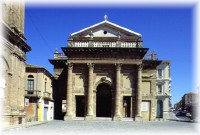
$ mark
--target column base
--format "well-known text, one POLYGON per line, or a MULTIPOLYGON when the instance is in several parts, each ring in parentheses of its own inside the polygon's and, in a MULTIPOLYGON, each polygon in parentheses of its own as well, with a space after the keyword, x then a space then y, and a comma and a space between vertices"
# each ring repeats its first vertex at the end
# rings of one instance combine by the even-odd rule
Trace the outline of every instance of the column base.
POLYGON ((93 120, 94 118, 94 116, 92 115, 88 115, 83 119, 88 120, 93 120))
POLYGON ((143 120, 142 116, 136 116, 135 119, 135 121, 140 122, 144 121, 143 120))
POLYGON ((113 119, 113 121, 121 121, 123 119, 119 116, 114 116, 113 119))
POLYGON ((67 116, 64 116, 64 121, 74 120, 73 119, 73 117, 69 115, 65 115, 67 116))

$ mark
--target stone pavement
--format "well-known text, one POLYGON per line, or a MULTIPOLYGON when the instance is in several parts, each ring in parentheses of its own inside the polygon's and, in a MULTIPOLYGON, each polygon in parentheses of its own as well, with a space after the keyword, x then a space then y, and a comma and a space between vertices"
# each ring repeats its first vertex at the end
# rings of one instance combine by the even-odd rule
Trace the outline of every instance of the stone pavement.
POLYGON ((27 122, 23 124, 13 125, 12 125, 1 127, 2 129, 1 128, 2 131, 13 130, 22 128, 26 128, 39 125, 48 123, 48 121, 34 121, 32 122, 27 122))
POLYGON ((199 124, 198 123, 179 121, 149 121, 145 122, 123 121, 112 121, 106 120, 108 121, 97 119, 99 120, 87 120, 89 121, 82 120, 64 121, 60 120, 56 120, 50 121, 45 124, 43 124, 36 126, 32 126, 24 128, 21 128, 3 131, 2 133, 6 135, 10 135, 17 134, 21 135, 26 134, 30 135, 35 134, 39 135, 42 134, 42 135, 46 134, 51 135, 51 134, 56 135, 80 135, 78 134, 85 135, 95 134, 108 135, 118 134, 123 135, 133 135, 150 134, 157 135, 155 134, 179 135, 198 135, 199 133, 197 128, 195 127, 199 124))

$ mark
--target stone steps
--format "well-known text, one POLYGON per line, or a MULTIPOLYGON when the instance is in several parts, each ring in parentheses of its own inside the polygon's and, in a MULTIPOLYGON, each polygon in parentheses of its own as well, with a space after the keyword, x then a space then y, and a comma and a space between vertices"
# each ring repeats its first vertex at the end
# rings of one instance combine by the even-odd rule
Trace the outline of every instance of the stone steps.
MULTIPOLYGON (((112 118, 108 117, 97 117, 92 120, 96 120, 99 121, 97 120, 102 121, 100 120, 105 121, 112 121, 112 118)), ((121 121, 133 121, 133 118, 122 118, 121 121)), ((76 117, 72 120, 85 120, 85 117, 76 117)))

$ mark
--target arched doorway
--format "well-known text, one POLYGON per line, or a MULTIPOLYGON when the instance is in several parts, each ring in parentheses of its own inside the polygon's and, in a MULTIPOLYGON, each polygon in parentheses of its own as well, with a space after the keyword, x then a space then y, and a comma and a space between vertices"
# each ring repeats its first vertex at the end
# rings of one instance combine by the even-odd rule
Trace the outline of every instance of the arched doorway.
POLYGON ((157 103, 157 118, 163 118, 163 104, 162 100, 158 100, 157 103))
POLYGON ((112 98, 111 87, 109 84, 105 83, 102 83, 98 85, 97 88, 96 104, 96 117, 111 117, 112 102, 112 98))

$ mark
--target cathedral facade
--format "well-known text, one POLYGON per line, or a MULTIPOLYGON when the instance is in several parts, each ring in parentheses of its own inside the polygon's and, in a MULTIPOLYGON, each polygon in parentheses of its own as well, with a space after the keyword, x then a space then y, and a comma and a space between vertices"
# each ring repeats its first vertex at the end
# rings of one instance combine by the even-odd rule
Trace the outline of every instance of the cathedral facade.
POLYGON ((149 121, 156 120, 157 116, 157 66, 163 61, 157 60, 155 52, 151 54, 149 59, 145 59, 145 55, 147 54, 148 48, 143 48, 142 35, 138 33, 118 25, 107 20, 109 19, 105 16, 103 21, 81 30, 70 35, 68 41, 68 47, 62 47, 63 53, 55 52, 54 54, 54 58, 49 60, 54 66, 54 81, 53 86, 55 105, 55 118, 57 119, 72 120, 82 116, 86 120, 95 119, 99 117, 109 118, 113 120, 122 120, 125 118, 129 118, 134 121, 149 121))

